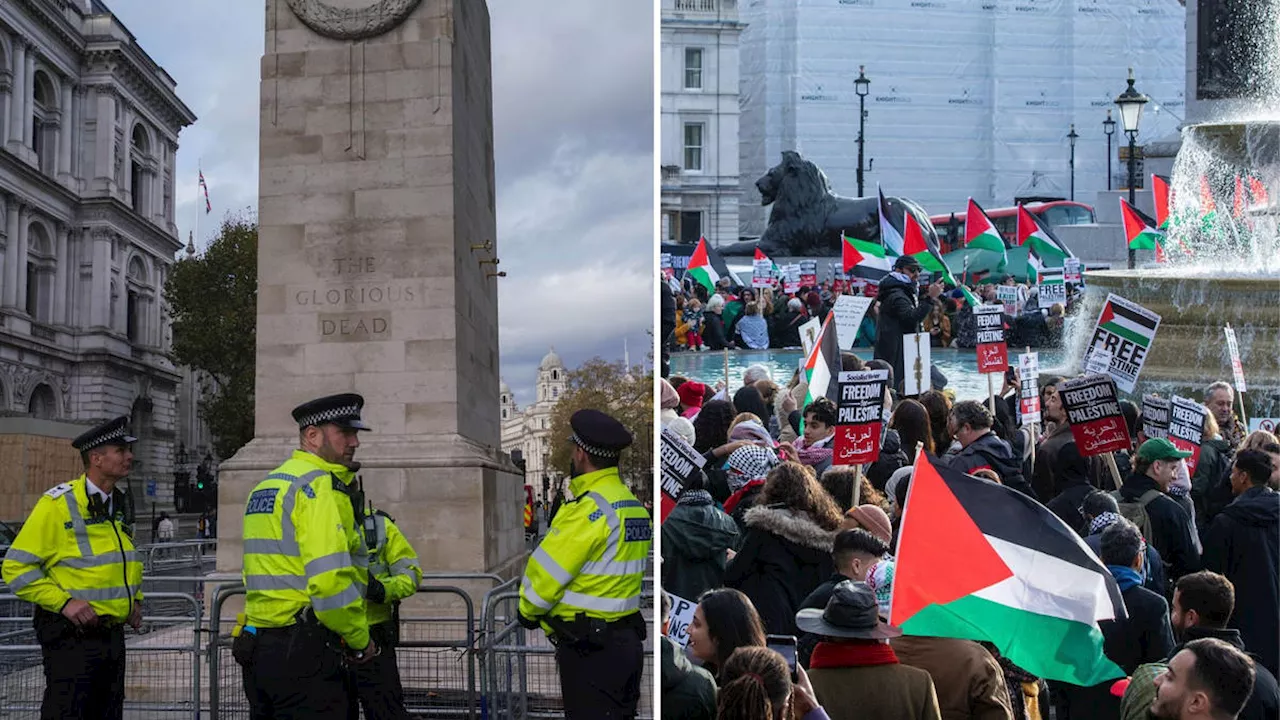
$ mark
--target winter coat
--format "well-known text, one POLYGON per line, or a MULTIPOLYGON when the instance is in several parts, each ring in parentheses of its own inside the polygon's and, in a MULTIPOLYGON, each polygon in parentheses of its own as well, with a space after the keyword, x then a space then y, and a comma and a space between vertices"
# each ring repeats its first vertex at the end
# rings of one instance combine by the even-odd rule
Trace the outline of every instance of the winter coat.
POLYGON ((1197 520, 1202 532, 1209 527, 1214 517, 1234 500, 1230 484, 1232 452, 1227 442, 1220 438, 1202 440, 1200 454, 1195 471, 1191 478, 1192 485, 1190 493, 1195 509, 1197 520))
POLYGON ((725 572, 725 586, 740 590, 753 602, 768 634, 800 635, 794 619, 803 599, 834 572, 834 567, 830 553, 836 532, 823 529, 806 514, 781 507, 756 506, 747 511, 745 517, 747 531, 741 547, 725 572))
POLYGON ((661 637, 662 720, 715 720, 717 685, 710 672, 691 663, 678 644, 666 637, 661 637))
POLYGON ((881 447, 879 457, 865 469, 865 473, 872 486, 883 493, 886 483, 893 472, 909 463, 909 457, 902 445, 901 438, 896 430, 886 428, 881 440, 881 447))
MULTIPOLYGON (((1104 654, 1118 665, 1127 674, 1131 674, 1140 664, 1163 661, 1174 645, 1167 603, 1163 597, 1140 586, 1134 586, 1122 592, 1128 616, 1125 620, 1103 620, 1098 623, 1104 637, 1104 654)), ((1092 720, 1117 717, 1120 709, 1120 698, 1111 695, 1110 688, 1116 681, 1108 680, 1094 686, 1083 687, 1057 682, 1053 687, 1058 720, 1092 720)))
MULTIPOLYGON (((1274 674, 1261 663, 1260 659, 1243 641, 1238 631, 1230 628, 1222 629, 1205 628, 1200 626, 1192 626, 1183 631, 1181 640, 1183 644, 1196 639, 1208 637, 1221 640, 1251 655, 1255 661, 1255 682, 1253 691, 1238 716, 1238 720, 1274 720, 1280 716, 1280 687, 1274 674)), ((1182 649, 1180 644, 1169 655, 1170 660, 1182 649)))
POLYGON ((764 479, 757 479, 748 483, 728 497, 724 504, 724 509, 732 518, 736 524, 738 531, 738 543, 740 546, 745 539, 746 533, 745 515, 747 511, 754 507, 759 496, 763 492, 764 479))
MULTIPOLYGON (((1164 595, 1169 587, 1166 579, 1164 563, 1157 550, 1151 544, 1145 544, 1144 564, 1145 578, 1143 586, 1157 594, 1164 595)), ((1101 558, 1101 537, 1105 527, 1096 533, 1085 536, 1084 541, 1097 557, 1101 558)))
POLYGON ((732 518, 713 504, 708 496, 702 495, 703 502, 690 503, 686 494, 661 524, 662 544, 662 588, 679 597, 695 601, 707 590, 721 587, 727 562, 727 550, 737 545, 738 529, 732 518))
POLYGON ((802 347, 799 335, 799 327, 809 319, 806 314, 792 311, 784 306, 773 314, 770 319, 769 335, 771 347, 778 348, 797 347, 802 347))
POLYGON ((1245 646, 1260 657, 1262 664, 1275 674, 1280 663, 1280 622, 1277 611, 1280 604, 1280 494, 1266 487, 1252 487, 1240 495, 1220 513, 1206 533, 1204 567, 1224 575, 1235 585, 1235 607, 1228 626, 1239 629, 1245 646))
POLYGON ((909 636, 904 635, 889 641, 902 664, 926 670, 933 680, 942 720, 1013 720, 1009 696, 1002 668, 990 653, 976 642, 961 639, 909 636))
POLYGON ((879 316, 874 354, 875 359, 884 359, 892 365, 895 388, 901 390, 903 386, 904 371, 903 362, 903 336, 917 332, 919 324, 931 311, 931 305, 918 303, 918 287, 913 283, 904 282, 887 274, 880 282, 878 294, 879 316))
POLYGON ((1088 529, 1084 519, 1079 510, 1084 500, 1095 488, 1090 484, 1083 482, 1078 482, 1062 489, 1054 498, 1047 503, 1046 507, 1070 527, 1082 536, 1087 533, 1088 529))
POLYGON ((941 462, 952 469, 967 473, 985 467, 994 471, 1001 479, 1002 484, 1035 499, 1036 495, 1029 484, 1023 479, 1020 456, 1015 458, 1008 443, 1000 438, 992 432, 987 432, 955 454, 942 457, 941 462))
POLYGON ((1109 480, 1103 485, 1098 461, 1094 458, 1081 458, 1068 423, 1064 422, 1054 427, 1041 441, 1037 449, 1031 480, 1031 485, 1038 498, 1043 502, 1049 502, 1069 486, 1087 483, 1097 487, 1114 487, 1109 480))
MULTIPOLYGON (((1171 586, 1182 576, 1200 570, 1201 564, 1194 537, 1195 532, 1192 520, 1177 502, 1163 492, 1146 506, 1146 510, 1152 526, 1152 537, 1145 539, 1157 549, 1166 566, 1168 580, 1171 586)), ((1120 489, 1120 503, 1138 503, 1143 494, 1149 490, 1158 488, 1156 481, 1148 476, 1134 473, 1127 477, 1120 489)))
POLYGON ((702 333, 702 338, 705 346, 710 350, 724 350, 728 344, 724 322, 720 314, 709 312, 704 315, 704 321, 702 333))
POLYGON ((818 702, 826 709, 832 720, 846 720, 875 718, 879 720, 940 720, 938 701, 932 680, 926 671, 899 663, 881 665, 814 669, 807 671, 818 702))

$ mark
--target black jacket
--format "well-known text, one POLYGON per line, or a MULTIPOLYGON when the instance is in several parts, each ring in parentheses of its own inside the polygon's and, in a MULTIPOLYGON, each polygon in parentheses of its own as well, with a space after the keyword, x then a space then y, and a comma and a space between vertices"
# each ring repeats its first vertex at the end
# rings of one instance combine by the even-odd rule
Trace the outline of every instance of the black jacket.
MULTIPOLYGON (((1260 663, 1259 659, 1243 642, 1238 631, 1234 629, 1215 629, 1193 626, 1182 632, 1182 644, 1204 637, 1219 639, 1253 656, 1255 661, 1255 682, 1253 691, 1239 715, 1237 720, 1274 720, 1280 716, 1280 687, 1274 674, 1260 663)), ((1179 645, 1169 655, 1170 660, 1183 646, 1179 645)))
POLYGON ((999 476, 1002 484, 1037 500, 1035 492, 1023 477, 1021 457, 1015 458, 1008 443, 1001 439, 993 432, 988 432, 953 455, 943 456, 940 461, 952 469, 967 473, 983 467, 990 468, 999 476))
POLYGON ((662 544, 662 588, 679 597, 695 602, 707 590, 721 587, 727 562, 727 550, 736 546, 738 538, 738 528, 732 518, 713 504, 708 495, 701 495, 701 501, 692 504, 687 493, 661 524, 662 544))
POLYGON ((707 312, 704 316, 704 322, 702 334, 703 343, 710 350, 723 350, 728 346, 726 331, 722 316, 717 313, 707 312))
MULTIPOLYGON (((1180 505, 1162 492, 1146 508, 1152 527, 1152 537, 1145 539, 1157 549, 1166 565, 1168 580, 1171 586, 1182 576, 1199 570, 1201 566, 1200 558, 1193 537, 1195 530, 1191 519, 1180 505)), ((1122 485, 1120 491, 1122 503, 1137 503, 1146 491, 1158 488, 1157 482, 1146 475, 1135 474, 1130 475, 1122 485)))
POLYGON ((1232 449, 1226 441, 1219 438, 1203 440, 1200 447, 1200 453, 1195 472, 1191 477, 1192 487, 1190 493, 1196 512, 1196 518, 1202 532, 1208 528, 1214 518, 1234 500, 1230 484, 1232 449))
MULTIPOLYGON (((1104 638, 1104 654, 1122 668, 1126 674, 1131 674, 1141 663, 1162 662, 1174 646, 1167 602, 1163 597, 1140 586, 1134 586, 1122 592, 1128 615, 1126 619, 1100 621, 1099 626, 1104 638)), ((1115 681, 1109 680, 1094 686, 1084 687, 1055 682, 1055 693, 1058 720, 1093 720, 1118 717, 1121 699, 1111 695, 1109 689, 1115 681)))
POLYGON ((890 476, 898 469, 909 463, 909 458, 905 450, 902 446, 901 438, 896 430, 886 428, 883 434, 879 457, 866 468, 866 476, 874 488, 883 492, 890 476))
POLYGON ((874 358, 886 360, 893 366, 895 389, 902 390, 904 374, 903 361, 903 336, 917 332, 920 323, 932 309, 928 303, 922 304, 918 302, 918 288, 915 284, 904 282, 888 274, 880 281, 877 299, 879 303, 879 315, 874 353, 874 358))
POLYGON ((799 635, 794 618, 802 600, 833 573, 834 567, 830 553, 836 532, 824 530, 805 514, 775 506, 757 506, 746 512, 745 519, 747 530, 742 546, 726 571, 725 586, 740 590, 753 602, 768 634, 799 635))
POLYGON ((1241 494, 1217 516, 1206 534, 1204 564, 1205 568, 1225 575, 1235 586, 1235 608, 1228 626, 1239 629, 1245 644, 1274 675, 1280 658, 1280 624, 1277 609, 1280 603, 1280 494, 1265 487, 1253 487, 1241 494))
MULTIPOLYGON (((1146 572, 1146 578, 1143 586, 1155 593, 1163 595, 1169 587, 1166 579, 1164 563, 1156 549, 1151 544, 1145 544, 1146 550, 1144 557, 1144 568, 1146 572)), ((1100 558, 1101 554, 1101 536, 1105 528, 1098 532, 1085 537, 1084 541, 1093 551, 1095 555, 1100 558)))
POLYGON ((661 645, 662 720, 715 720, 717 687, 714 679, 708 671, 692 664, 677 643, 664 636, 660 639, 661 645))

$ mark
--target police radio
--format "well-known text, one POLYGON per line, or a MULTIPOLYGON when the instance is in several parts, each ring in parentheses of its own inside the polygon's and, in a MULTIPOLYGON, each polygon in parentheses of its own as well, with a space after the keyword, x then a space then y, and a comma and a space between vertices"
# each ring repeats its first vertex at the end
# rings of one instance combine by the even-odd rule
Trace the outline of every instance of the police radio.
POLYGON ((366 546, 371 554, 377 549, 377 535, 376 528, 377 526, 372 503, 368 502, 368 512, 364 514, 363 524, 366 546))

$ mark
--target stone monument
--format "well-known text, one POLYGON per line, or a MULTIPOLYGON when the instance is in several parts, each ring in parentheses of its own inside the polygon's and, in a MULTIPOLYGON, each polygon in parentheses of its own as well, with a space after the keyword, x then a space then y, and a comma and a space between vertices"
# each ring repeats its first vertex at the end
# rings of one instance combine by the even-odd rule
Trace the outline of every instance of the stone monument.
POLYGON ((298 445, 298 433, 289 411, 303 400, 331 393, 357 391, 366 397, 365 418, 375 431, 361 434, 361 475, 369 499, 392 514, 418 552, 425 572, 491 572, 508 576, 519 570, 524 557, 521 477, 500 450, 497 297, 492 261, 495 203, 489 16, 484 2, 475 0, 266 0, 266 54, 261 69, 259 223, 255 439, 220 466, 218 569, 230 573, 242 567, 242 513, 247 492, 298 445))

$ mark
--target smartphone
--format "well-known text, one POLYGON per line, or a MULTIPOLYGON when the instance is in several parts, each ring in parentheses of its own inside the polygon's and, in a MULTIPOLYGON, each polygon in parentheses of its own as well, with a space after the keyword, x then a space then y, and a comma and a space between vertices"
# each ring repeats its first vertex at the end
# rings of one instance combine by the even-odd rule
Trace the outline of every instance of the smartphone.
POLYGON ((1016 380, 1016 369, 1014 366, 1010 366, 1006 371, 1005 376, 1007 382, 1012 383, 1016 380))
POLYGON ((793 684, 798 681, 796 648, 797 642, 797 637, 789 635, 766 635, 766 647, 780 654, 787 662, 793 684))

